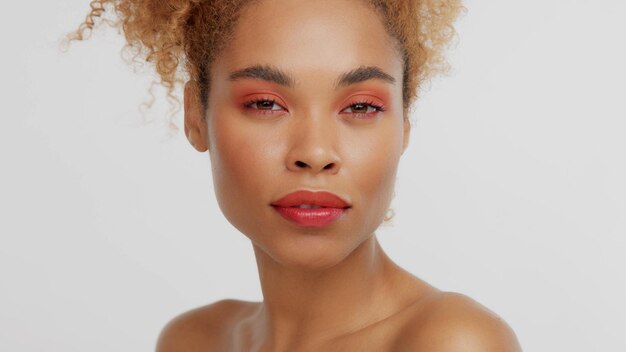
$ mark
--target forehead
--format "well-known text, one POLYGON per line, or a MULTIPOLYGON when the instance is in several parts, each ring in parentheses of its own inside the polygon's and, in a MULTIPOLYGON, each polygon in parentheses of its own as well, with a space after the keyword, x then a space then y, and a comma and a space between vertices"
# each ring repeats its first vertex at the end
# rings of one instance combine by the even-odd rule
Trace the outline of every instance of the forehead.
POLYGON ((327 77, 334 80, 340 74, 358 67, 370 66, 379 67, 393 76, 402 77, 402 58, 395 48, 395 42, 389 35, 378 12, 364 0, 258 0, 244 9, 234 29, 232 38, 216 61, 216 66, 222 66, 220 70, 222 74, 244 67, 255 65, 271 65, 293 73, 297 80, 310 73, 322 80, 327 77))

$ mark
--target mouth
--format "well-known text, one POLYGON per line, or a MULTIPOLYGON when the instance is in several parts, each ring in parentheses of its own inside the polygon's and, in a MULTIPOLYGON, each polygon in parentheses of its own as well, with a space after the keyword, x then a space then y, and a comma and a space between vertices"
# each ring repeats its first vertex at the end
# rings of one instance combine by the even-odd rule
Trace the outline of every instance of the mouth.
MULTIPOLYGON (((294 206, 290 206, 290 208, 310 209, 329 208, 333 208, 335 207, 323 206, 307 204, 299 204, 301 205, 294 206)), ((345 208, 349 208, 347 207, 342 207, 345 208)))
POLYGON ((321 192, 299 191, 288 194, 272 203, 272 206, 282 217, 299 226, 306 227, 324 227, 336 221, 346 214, 351 207, 349 203, 333 193, 323 191, 321 192))

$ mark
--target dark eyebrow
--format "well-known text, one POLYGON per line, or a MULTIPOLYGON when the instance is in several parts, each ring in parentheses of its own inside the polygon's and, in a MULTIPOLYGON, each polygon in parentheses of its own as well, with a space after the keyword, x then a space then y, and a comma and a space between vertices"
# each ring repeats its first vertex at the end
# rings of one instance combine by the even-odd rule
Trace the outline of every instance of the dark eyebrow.
POLYGON ((372 79, 377 79, 385 81, 392 84, 395 84, 396 79, 392 76, 386 73, 381 69, 375 66, 363 66, 343 74, 342 74, 336 84, 337 88, 346 86, 358 83, 372 79))
MULTIPOLYGON (((229 80, 233 81, 246 78, 263 80, 285 86, 291 88, 295 87, 295 80, 292 75, 270 65, 254 65, 246 68, 234 71, 229 74, 229 80)), ((376 66, 363 66, 342 74, 336 82, 334 87, 339 88, 358 83, 372 79, 378 79, 395 85, 395 78, 376 66)))
POLYGON ((290 75, 270 65, 255 65, 243 69, 234 71, 229 74, 229 80, 233 81, 247 78, 264 80, 267 81, 272 82, 291 88, 295 85, 295 79, 290 75))

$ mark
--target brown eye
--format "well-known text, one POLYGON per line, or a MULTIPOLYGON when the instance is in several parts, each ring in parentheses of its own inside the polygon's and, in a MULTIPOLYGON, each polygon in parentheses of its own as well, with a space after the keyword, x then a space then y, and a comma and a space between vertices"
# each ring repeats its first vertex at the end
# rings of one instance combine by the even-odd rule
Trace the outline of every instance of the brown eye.
POLYGON ((369 105, 368 104, 358 103, 356 104, 355 104, 350 107, 353 113, 367 113, 369 105))
POLYGON ((256 99, 258 100, 253 100, 246 103, 243 105, 246 107, 253 110, 264 111, 277 111, 283 109, 282 105, 277 104, 275 100, 271 99, 256 99))
POLYGON ((286 108, 285 108, 273 99, 269 98, 259 98, 250 100, 242 104, 244 109, 249 112, 258 115, 277 116, 287 112, 286 108))
POLYGON ((379 112, 386 111, 382 106, 375 105, 374 103, 362 102, 354 103, 342 111, 359 116, 364 115, 368 115, 379 112))
POLYGON ((264 100, 256 102, 256 107, 260 110, 273 110, 274 105, 277 105, 272 101, 267 100, 264 100))

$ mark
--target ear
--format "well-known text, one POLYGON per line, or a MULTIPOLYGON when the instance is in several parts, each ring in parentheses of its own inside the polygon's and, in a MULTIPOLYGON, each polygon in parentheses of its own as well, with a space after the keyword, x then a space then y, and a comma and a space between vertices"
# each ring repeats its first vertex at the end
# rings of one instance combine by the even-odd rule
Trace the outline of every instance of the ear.
POLYGON ((200 100, 200 92, 199 87, 196 81, 190 80, 185 84, 184 93, 184 128, 185 134, 188 140, 193 147, 200 152, 204 152, 208 150, 208 132, 206 120, 204 117, 200 100))
POLYGON ((408 118, 404 118, 403 140, 403 144, 402 155, 408 146, 410 139, 411 124, 408 118))

